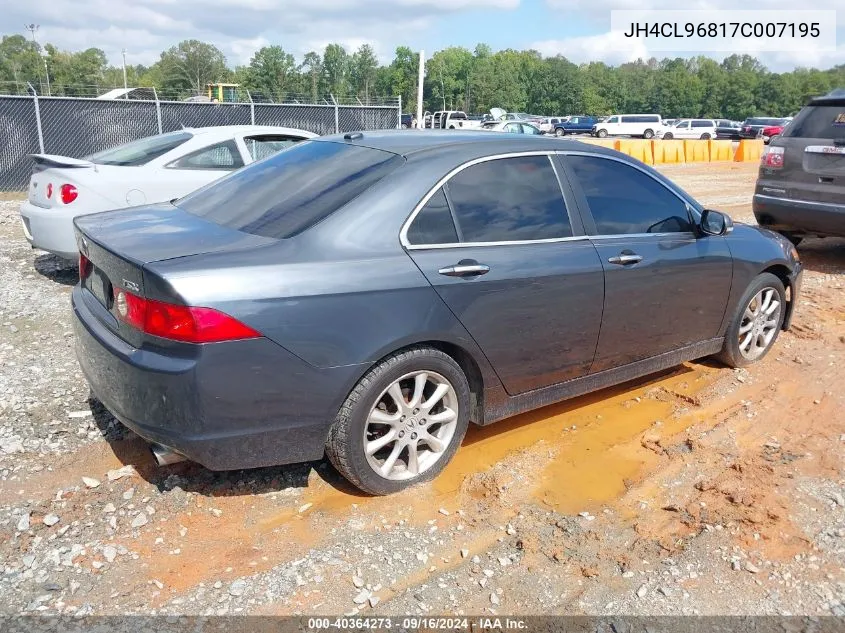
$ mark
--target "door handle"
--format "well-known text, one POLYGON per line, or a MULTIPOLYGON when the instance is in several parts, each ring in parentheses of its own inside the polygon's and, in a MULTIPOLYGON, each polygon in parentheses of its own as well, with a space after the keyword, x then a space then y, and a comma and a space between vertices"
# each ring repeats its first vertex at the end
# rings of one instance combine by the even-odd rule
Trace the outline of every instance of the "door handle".
POLYGON ((485 274, 490 271, 490 267, 483 264, 458 264, 439 269, 439 274, 454 277, 464 277, 479 276, 485 274))
POLYGON ((625 266, 638 263, 642 261, 643 257, 638 255, 632 254, 625 254, 617 256, 611 257, 608 260, 609 263, 625 266))

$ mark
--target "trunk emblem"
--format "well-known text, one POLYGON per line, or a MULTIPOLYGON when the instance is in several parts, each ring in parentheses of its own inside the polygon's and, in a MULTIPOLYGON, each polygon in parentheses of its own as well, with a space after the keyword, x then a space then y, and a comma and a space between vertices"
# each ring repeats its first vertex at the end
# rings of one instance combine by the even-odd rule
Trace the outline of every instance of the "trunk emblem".
POLYGON ((125 288, 132 292, 140 292, 140 286, 135 282, 124 279, 122 281, 125 288))

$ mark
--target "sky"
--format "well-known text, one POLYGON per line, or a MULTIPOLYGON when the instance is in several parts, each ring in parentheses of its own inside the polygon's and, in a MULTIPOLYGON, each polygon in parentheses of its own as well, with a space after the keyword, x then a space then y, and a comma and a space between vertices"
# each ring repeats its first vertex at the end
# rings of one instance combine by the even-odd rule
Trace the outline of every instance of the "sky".
MULTIPOLYGON (((365 42, 373 46, 382 63, 389 63, 398 44, 425 51, 428 58, 433 51, 453 45, 471 48, 483 41, 495 50, 535 48, 545 55, 563 54, 575 63, 595 61, 617 64, 639 58, 689 56, 697 53, 652 52, 641 40, 621 46, 619 36, 610 32, 611 9, 681 9, 677 0, 26 0, 0 0, 0 34, 27 33, 23 25, 38 23, 38 41, 52 43, 65 50, 79 50, 94 46, 103 49, 113 64, 120 65, 122 48, 127 48, 127 64, 152 64, 162 51, 184 39, 195 38, 215 44, 225 53, 230 67, 247 63, 256 49, 276 43, 300 59, 309 50, 322 50, 328 42, 342 43, 350 52, 365 42)), ((811 46, 799 52, 762 52, 755 55, 772 71, 786 71, 802 65, 826 68, 845 62, 845 7, 840 0, 812 0, 807 9, 841 9, 837 16, 837 51, 821 51, 811 46)), ((773 9, 797 9, 794 0, 750 0, 739 6, 735 0, 687 0, 683 9, 707 9, 717 20, 726 8, 759 9, 762 18, 773 9)), ((721 59, 730 53, 709 53, 714 58, 721 59)))

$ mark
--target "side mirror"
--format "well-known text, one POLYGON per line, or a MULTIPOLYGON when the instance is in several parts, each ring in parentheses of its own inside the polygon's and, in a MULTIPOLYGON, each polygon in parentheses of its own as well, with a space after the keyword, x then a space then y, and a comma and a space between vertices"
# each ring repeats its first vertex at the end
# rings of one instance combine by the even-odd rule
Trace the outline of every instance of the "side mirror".
POLYGON ((723 213, 715 210, 705 209, 702 214, 700 226, 701 230, 704 234, 717 236, 727 234, 731 232, 733 228, 733 222, 730 217, 723 213))

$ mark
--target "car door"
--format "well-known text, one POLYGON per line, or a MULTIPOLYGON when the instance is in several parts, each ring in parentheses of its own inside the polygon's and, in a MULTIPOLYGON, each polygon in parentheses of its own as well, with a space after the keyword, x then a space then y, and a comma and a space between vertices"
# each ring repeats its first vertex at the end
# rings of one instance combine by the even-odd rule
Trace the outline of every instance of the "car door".
POLYGON ((518 394, 587 374, 592 363, 598 338, 603 304, 604 271, 596 250, 584 233, 570 193, 564 195, 550 155, 538 152, 473 160, 426 197, 403 229, 402 241, 415 263, 486 355, 509 394, 518 394))
POLYGON ((568 153, 563 160, 581 211, 585 227, 598 252, 605 271, 605 297, 602 327, 592 371, 600 371, 633 362, 718 337, 731 286, 733 265, 725 237, 699 235, 690 206, 681 195, 648 170, 623 159, 586 153, 568 153))
POLYGON ((677 124, 675 128, 673 128, 673 135, 677 138, 682 139, 686 139, 691 138, 691 129, 690 125, 691 123, 688 119, 677 124))

